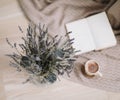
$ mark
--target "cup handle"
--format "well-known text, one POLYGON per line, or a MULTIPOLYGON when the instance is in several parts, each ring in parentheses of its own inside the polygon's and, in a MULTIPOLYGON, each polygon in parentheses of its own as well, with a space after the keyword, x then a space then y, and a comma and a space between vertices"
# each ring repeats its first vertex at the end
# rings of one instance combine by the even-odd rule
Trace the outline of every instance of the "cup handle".
POLYGON ((97 75, 101 77, 103 76, 102 73, 98 72, 97 71, 97 75))

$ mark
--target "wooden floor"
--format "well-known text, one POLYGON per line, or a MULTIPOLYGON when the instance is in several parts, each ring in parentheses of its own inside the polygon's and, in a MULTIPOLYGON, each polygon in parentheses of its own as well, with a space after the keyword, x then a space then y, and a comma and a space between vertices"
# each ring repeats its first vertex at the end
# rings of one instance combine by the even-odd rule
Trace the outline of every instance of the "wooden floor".
POLYGON ((5 40, 6 36, 12 42, 20 42, 20 36, 24 35, 20 33, 17 26, 20 25, 23 29, 24 32, 29 21, 27 21, 18 5, 17 1, 15 0, 0 0, 0 100, 120 100, 120 93, 113 93, 100 90, 91 88, 65 80, 66 79, 61 78, 60 77, 61 81, 57 81, 56 83, 51 85, 37 86, 34 85, 29 83, 25 84, 21 84, 23 83, 25 74, 24 76, 22 73, 17 73, 13 67, 12 69, 9 65, 9 58, 4 55, 12 52, 12 51, 10 47, 8 45, 5 40))

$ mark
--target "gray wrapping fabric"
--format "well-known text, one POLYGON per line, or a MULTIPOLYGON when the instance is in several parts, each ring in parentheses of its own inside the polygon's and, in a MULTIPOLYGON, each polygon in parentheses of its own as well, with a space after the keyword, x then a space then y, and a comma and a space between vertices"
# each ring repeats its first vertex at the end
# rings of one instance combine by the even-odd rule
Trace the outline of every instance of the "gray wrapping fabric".
POLYGON ((116 32, 116 29, 118 29, 119 25, 119 19, 120 12, 119 14, 120 9, 119 7, 120 3, 119 3, 120 1, 114 2, 117 0, 19 0, 21 7, 25 13, 25 14, 28 19, 36 24, 40 23, 45 24, 49 27, 49 30, 52 35, 55 34, 62 34, 66 33, 65 26, 66 23, 79 19, 89 16, 96 13, 101 12, 106 10, 109 14, 110 20, 112 25, 116 32), (102 2, 103 1, 105 2, 102 2), (116 17, 118 18, 115 18, 116 17))
MULTIPOLYGON (((66 78, 74 82, 95 88, 98 88, 103 90, 116 92, 120 92, 120 41, 119 43, 120 37, 119 38, 120 28, 120 0, 19 0, 19 3, 24 13, 29 20, 36 24, 40 23, 45 24, 49 27, 49 33, 52 35, 58 34, 60 35, 64 35, 66 32, 65 25, 66 23, 74 21, 103 11, 106 11, 108 15, 110 22, 115 34, 118 41, 118 42, 117 46, 107 49, 100 51, 94 52, 90 52, 79 56, 78 61, 76 61, 75 66, 70 78, 66 78), (80 64, 88 60, 88 59, 92 59, 96 60, 100 63, 101 69, 102 74, 103 72, 103 77, 101 78, 98 77, 88 78, 83 75, 81 71, 81 67, 80 64)), ((65 76, 64 76, 65 78, 67 77, 65 76)))

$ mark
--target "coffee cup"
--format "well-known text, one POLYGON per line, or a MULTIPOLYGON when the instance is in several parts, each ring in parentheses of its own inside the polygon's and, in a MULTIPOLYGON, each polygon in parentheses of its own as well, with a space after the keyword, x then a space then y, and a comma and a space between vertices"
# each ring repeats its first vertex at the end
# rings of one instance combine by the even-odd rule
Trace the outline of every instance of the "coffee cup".
POLYGON ((100 66, 97 61, 93 60, 88 60, 85 64, 85 73, 89 76, 98 76, 102 77, 102 74, 100 72, 100 66))

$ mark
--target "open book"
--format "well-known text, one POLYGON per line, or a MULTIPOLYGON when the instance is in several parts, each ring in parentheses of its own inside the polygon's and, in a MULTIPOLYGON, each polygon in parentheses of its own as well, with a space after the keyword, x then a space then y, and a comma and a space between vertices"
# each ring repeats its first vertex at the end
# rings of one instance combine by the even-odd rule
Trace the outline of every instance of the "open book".
POLYGON ((68 32, 72 32, 69 36, 70 39, 74 38, 75 39, 73 44, 73 48, 75 48, 75 50, 82 50, 79 53, 79 54, 94 50, 99 50, 110 47, 116 45, 116 40, 114 34, 110 25, 109 21, 105 12, 103 12, 98 14, 79 20, 66 24, 66 27, 68 32))

